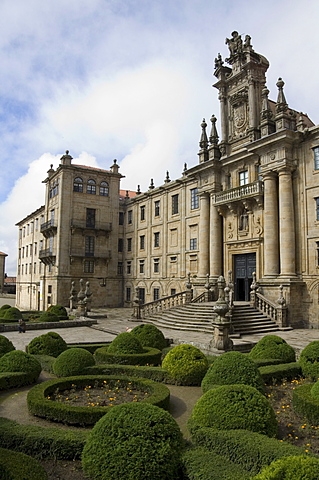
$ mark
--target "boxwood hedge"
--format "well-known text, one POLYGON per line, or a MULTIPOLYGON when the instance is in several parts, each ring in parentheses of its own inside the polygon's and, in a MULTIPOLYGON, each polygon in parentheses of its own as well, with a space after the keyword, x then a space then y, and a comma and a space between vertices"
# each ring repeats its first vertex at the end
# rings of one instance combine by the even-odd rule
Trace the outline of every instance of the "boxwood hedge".
POLYGON ((257 344, 253 347, 249 354, 250 358, 255 359, 276 359, 281 360, 281 363, 290 363, 296 361, 296 357, 294 349, 283 339, 276 335, 266 335, 259 340, 257 344))
POLYGON ((94 355, 96 363, 118 364, 141 365, 159 365, 161 362, 161 351, 157 349, 149 347, 142 347, 143 353, 121 353, 110 353, 109 348, 111 348, 111 345, 99 348, 95 351, 94 355))
POLYGON ((15 388, 17 388, 34 383, 34 377, 33 373, 19 372, 2 372, 4 373, 0 373, 0 390, 5 390, 15 388))
POLYGON ((95 365, 91 367, 86 367, 83 373, 86 375, 121 375, 139 377, 143 378, 147 378, 154 381, 168 383, 167 380, 168 374, 163 368, 159 367, 132 365, 103 364, 95 365))
POLYGON ((85 473, 90 479, 108 480, 112 479, 141 480, 179 480, 181 476, 181 454, 183 446, 183 437, 176 422, 169 413, 153 405, 140 402, 120 405, 116 406, 100 419, 93 428, 83 451, 82 464, 85 473))
POLYGON ((263 394, 253 387, 247 385, 239 384, 237 385, 224 385, 207 391, 197 402, 188 421, 188 427, 192 435, 199 428, 206 427, 210 427, 217 430, 234 429, 245 429, 266 435, 270 437, 275 437, 278 430, 278 425, 274 411, 269 402, 263 394))
POLYGON ((150 395, 139 403, 153 404, 166 409, 169 405, 170 390, 164 385, 147 379, 119 376, 107 376, 77 376, 60 379, 49 380, 33 387, 28 393, 27 402, 30 413, 54 421, 72 425, 91 425, 95 423, 113 407, 107 406, 81 407, 54 401, 48 398, 58 390, 62 391, 76 387, 83 388, 98 382, 101 384, 106 381, 111 384, 117 382, 116 385, 120 387, 124 386, 126 387, 129 381, 132 387, 149 393, 150 395))
POLYGON ((169 345, 163 334, 155 325, 147 324, 142 324, 138 325, 132 329, 131 334, 137 337, 143 347, 152 347, 162 350, 169 345))
POLYGON ((63 352, 56 358, 54 362, 53 367, 54 374, 60 377, 66 377, 76 375, 83 375, 85 367, 87 367, 95 365, 95 361, 93 355, 88 351, 82 348, 71 348, 73 349, 68 349, 63 352))
POLYGON ((299 362, 301 366, 303 375, 311 378, 317 380, 319 377, 319 341, 312 341, 301 351, 299 362))
POLYGON ((259 370, 264 383, 269 384, 279 383, 285 380, 291 380, 300 377, 302 374, 300 364, 296 362, 280 364, 275 365, 271 365, 259 367, 259 370))
POLYGON ((256 475, 260 471, 263 466, 268 465, 273 461, 283 457, 287 457, 293 455, 299 455, 304 453, 304 449, 273 438, 270 438, 264 435, 246 430, 214 430, 211 428, 207 427, 196 431, 192 437, 192 442, 197 446, 203 447, 211 452, 211 454, 219 454, 228 460, 241 467, 252 475, 256 475))
POLYGON ((88 432, 81 430, 64 429, 53 427, 44 427, 33 425, 25 425, 20 424, 15 421, 6 418, 0 417, 0 447, 8 448, 34 456, 38 458, 51 458, 72 460, 80 458, 83 448, 88 436, 88 432))
POLYGON ((270 465, 263 468, 263 470, 253 479, 256 480, 319 480, 319 459, 304 455, 295 456, 278 459, 270 465))
POLYGON ((48 476, 47 473, 41 464, 35 459, 26 454, 12 451, 4 448, 0 448, 0 478, 3 480, 47 480, 48 476))
POLYGON ((2 335, 0 335, 0 357, 1 357, 5 354, 13 350, 15 350, 15 348, 13 344, 6 336, 2 335))
POLYGON ((56 357, 60 354, 67 349, 67 345, 63 338, 59 334, 55 332, 49 332, 46 334, 44 334, 37 337, 33 338, 27 347, 27 352, 34 355, 47 355, 56 357))
POLYGON ((182 460, 186 477, 189 480, 247 480, 251 479, 251 475, 241 467, 228 459, 214 452, 212 452, 202 447, 196 447, 186 451, 183 455, 182 460))
POLYGON ((319 399, 312 394, 312 390, 313 384, 304 384, 297 387, 293 390, 293 399, 292 401, 293 407, 296 413, 307 418, 307 419, 312 425, 319 426, 319 399))
POLYGON ((0 358, 0 372, 21 372, 28 374, 31 383, 35 382, 38 378, 41 372, 41 366, 38 360, 33 356, 20 350, 14 350, 7 353, 0 358))
POLYGON ((163 360, 162 367, 167 371, 173 382, 179 385, 200 385, 203 378, 208 368, 208 361, 205 355, 197 348, 191 345, 184 344, 176 346, 171 350, 167 354, 163 360))

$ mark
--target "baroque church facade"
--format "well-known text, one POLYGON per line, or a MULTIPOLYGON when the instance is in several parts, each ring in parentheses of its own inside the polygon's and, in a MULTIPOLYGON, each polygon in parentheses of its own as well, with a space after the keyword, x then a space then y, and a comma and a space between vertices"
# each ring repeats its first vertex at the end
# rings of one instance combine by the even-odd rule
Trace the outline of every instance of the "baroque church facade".
POLYGON ((249 301, 251 283, 256 275, 260 294, 274 304, 282 291, 287 307, 290 326, 318 328, 319 280, 319 128, 303 113, 290 108, 285 97, 283 79, 277 80, 277 100, 270 100, 266 82, 266 74, 269 64, 266 58, 254 51, 249 35, 244 39, 234 31, 227 41, 230 56, 224 60, 219 53, 215 61, 215 75, 220 104, 220 131, 218 136, 215 115, 210 120, 210 126, 203 120, 197 164, 189 168, 185 165, 181 178, 171 181, 168 173, 162 186, 155 187, 152 181, 147 192, 123 192, 120 187, 121 175, 115 160, 109 171, 72 164, 72 158, 67 151, 56 171, 51 166, 46 179, 46 197, 43 206, 19 222, 19 251, 17 285, 17 306, 26 309, 45 309, 51 304, 69 305, 71 282, 89 281, 92 294, 92 306, 131 306, 137 291, 142 303, 149 302, 184 291, 190 277, 194 297, 204 291, 208 280, 214 287, 220 275, 232 275, 235 301, 249 301))

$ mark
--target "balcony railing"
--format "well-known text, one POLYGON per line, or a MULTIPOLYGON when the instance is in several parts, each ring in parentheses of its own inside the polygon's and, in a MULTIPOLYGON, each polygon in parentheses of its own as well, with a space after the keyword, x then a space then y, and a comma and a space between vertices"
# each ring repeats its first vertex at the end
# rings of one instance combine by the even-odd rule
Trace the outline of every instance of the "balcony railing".
POLYGON ((256 181, 251 183, 234 188, 224 191, 216 193, 215 196, 215 204, 221 204, 228 203, 233 201, 240 200, 245 198, 263 194, 263 182, 259 181, 256 181))
POLYGON ((103 250, 105 251, 96 250, 93 252, 87 252, 83 249, 71 249, 70 253, 70 257, 89 258, 94 258, 98 259, 99 258, 106 259, 110 259, 111 257, 111 250, 103 250))
POLYGON ((97 222, 94 224, 87 224, 85 220, 81 221, 82 220, 71 220, 71 229, 73 229, 88 230, 86 229, 93 230, 107 232, 111 232, 112 230, 112 223, 110 222, 97 222))
POLYGON ((40 228, 41 234, 42 232, 45 237, 51 236, 50 235, 52 232, 57 230, 57 226, 53 218, 47 222, 41 224, 40 228))

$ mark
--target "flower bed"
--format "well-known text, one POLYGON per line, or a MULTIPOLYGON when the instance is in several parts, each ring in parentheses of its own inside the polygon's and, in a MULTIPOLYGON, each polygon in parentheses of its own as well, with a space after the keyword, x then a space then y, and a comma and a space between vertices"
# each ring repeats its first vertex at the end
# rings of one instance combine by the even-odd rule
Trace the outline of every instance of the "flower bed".
MULTIPOLYGON (((144 403, 149 403, 164 408, 168 409, 170 392, 166 386, 146 379, 117 376, 107 376, 80 376, 48 381, 34 387, 29 391, 27 399, 28 406, 30 413, 53 421, 76 425, 91 425, 95 423, 115 404, 107 394, 110 393, 112 399, 114 398, 115 388, 122 389, 128 394, 127 387, 131 390, 138 390, 139 392, 148 393, 140 401, 144 403), (65 399, 70 397, 64 396, 65 403, 61 401, 63 393, 67 390, 74 397, 79 396, 75 394, 77 390, 82 390, 86 388, 86 394, 89 405, 82 406, 65 399), (101 387, 101 394, 108 398, 107 405, 101 405, 96 401, 96 397, 90 399, 90 390, 94 387, 101 387), (105 395, 106 390, 104 382, 107 382, 108 389, 113 390, 105 395)), ((131 400, 131 402, 134 398, 134 392, 131 400)))

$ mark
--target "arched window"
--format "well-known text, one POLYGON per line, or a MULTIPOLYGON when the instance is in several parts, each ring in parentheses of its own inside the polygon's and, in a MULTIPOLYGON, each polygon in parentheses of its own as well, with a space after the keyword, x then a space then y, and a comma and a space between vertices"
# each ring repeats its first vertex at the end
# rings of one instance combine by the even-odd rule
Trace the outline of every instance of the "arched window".
POLYGON ((107 182, 103 181, 100 184, 100 195, 103 196, 108 196, 109 194, 109 186, 107 182))
POLYGON ((89 179, 87 183, 87 193, 90 194, 91 194, 95 195, 96 193, 96 183, 93 179, 89 179))
POLYGON ((76 177, 74 180, 73 192, 74 191, 83 193, 83 181, 81 177, 76 177))

